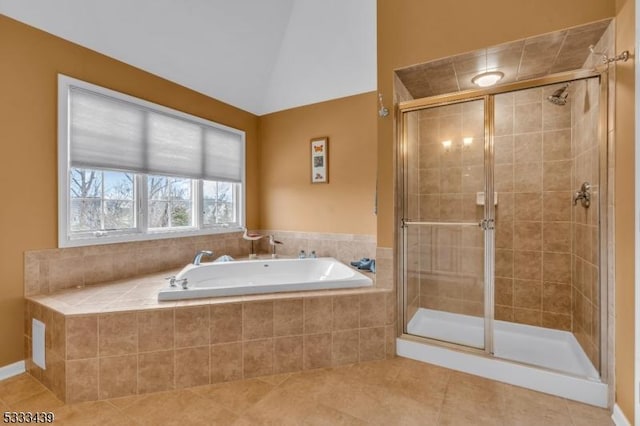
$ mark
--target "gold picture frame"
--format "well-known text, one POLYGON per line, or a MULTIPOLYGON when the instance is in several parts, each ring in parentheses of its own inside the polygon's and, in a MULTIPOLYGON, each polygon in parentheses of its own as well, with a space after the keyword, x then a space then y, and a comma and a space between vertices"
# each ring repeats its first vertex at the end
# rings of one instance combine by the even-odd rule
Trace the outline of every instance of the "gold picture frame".
POLYGON ((319 183, 329 183, 329 137, 318 137, 316 138, 312 138, 310 142, 310 149, 311 181, 312 184, 319 183))

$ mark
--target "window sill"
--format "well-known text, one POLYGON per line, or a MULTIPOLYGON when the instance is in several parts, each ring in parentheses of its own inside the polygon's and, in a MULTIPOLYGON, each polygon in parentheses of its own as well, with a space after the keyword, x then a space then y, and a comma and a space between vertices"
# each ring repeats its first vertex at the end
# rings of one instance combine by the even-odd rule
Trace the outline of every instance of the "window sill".
POLYGON ((207 235, 216 235, 242 232, 244 228, 238 227, 231 227, 227 228, 210 228, 185 230, 155 231, 144 234, 139 233, 107 235, 99 237, 92 237, 81 238, 83 237, 69 238, 66 236, 59 235, 58 248, 67 248, 88 246, 121 243, 158 240, 172 238, 189 237, 207 235))

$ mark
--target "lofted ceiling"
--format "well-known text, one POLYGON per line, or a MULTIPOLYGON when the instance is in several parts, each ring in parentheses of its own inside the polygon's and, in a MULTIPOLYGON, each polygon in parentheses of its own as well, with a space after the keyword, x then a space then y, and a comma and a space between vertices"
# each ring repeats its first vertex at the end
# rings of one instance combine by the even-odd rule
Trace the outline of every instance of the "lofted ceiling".
POLYGON ((0 0, 0 13, 70 41, 104 54, 244 110, 260 115, 308 104, 376 90, 376 0, 370 0, 136 0, 55 0, 0 0))

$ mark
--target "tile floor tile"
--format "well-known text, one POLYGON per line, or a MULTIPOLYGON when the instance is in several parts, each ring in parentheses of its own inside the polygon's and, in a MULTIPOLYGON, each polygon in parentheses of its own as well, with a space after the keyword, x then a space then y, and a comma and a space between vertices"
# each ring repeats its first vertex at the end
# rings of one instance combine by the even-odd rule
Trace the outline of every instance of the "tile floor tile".
POLYGON ((142 425, 205 425, 214 424, 218 425, 232 424, 238 416, 209 399, 205 399, 193 392, 186 390, 176 390, 178 391, 165 392, 147 395, 139 399, 122 410, 125 415, 142 425))
POLYGON ((123 413, 110 403, 105 401, 93 401, 67 405, 53 411, 55 415, 55 420, 54 424, 59 424, 67 426, 85 426, 89 425, 102 426, 132 426, 137 424, 134 420, 126 417, 123 413))
POLYGON ((53 393, 47 390, 43 390, 43 391, 19 401, 12 403, 10 406, 11 411, 36 412, 48 412, 63 406, 64 402, 60 401, 53 393))
POLYGON ((504 416, 505 420, 508 424, 519 425, 567 425, 571 424, 571 416, 565 400, 548 395, 526 389, 520 388, 513 386, 507 385, 503 388, 504 392, 504 416))
POLYGON ((30 397, 40 393, 46 390, 44 386, 32 377, 26 373, 5 380, 0 382, 0 399, 8 405, 10 406, 16 402, 30 397))
POLYGON ((574 423, 574 426, 586 426, 590 425, 607 426, 615 426, 611 418, 611 413, 607 410, 573 401, 568 401, 567 399, 566 403, 574 423))
POLYGON ((460 425, 464 424, 485 425, 506 425, 504 418, 504 396, 502 390, 503 384, 485 379, 457 372, 452 372, 447 387, 439 418, 439 425, 460 425))
POLYGON ((434 409, 441 409, 450 375, 450 371, 443 368, 429 366, 426 368, 417 368, 411 365, 410 367, 401 369, 395 379, 390 383, 389 387, 394 393, 420 402, 434 409))
POLYGON ((330 424, 331 425, 367 425, 366 421, 357 418, 345 413, 326 406, 319 404, 311 410, 311 412, 303 419, 302 424, 305 426, 322 426, 330 424))
POLYGON ((410 425, 467 426, 471 425, 532 426, 613 426, 609 411, 556 397, 411 360, 397 357, 391 359, 227 382, 142 395, 135 395, 99 401, 64 404, 29 375, 25 374, 0 382, 0 411, 53 411, 58 425, 126 425, 236 425, 410 425))
POLYGON ((277 374, 268 376, 264 376, 257 378, 260 380, 276 386, 282 383, 289 378, 292 374, 293 373, 284 373, 282 374, 277 374))
POLYGON ((472 410, 461 409, 455 407, 444 406, 440 413, 437 424, 440 426, 460 426, 464 425, 485 426, 508 426, 497 414, 483 413, 477 413, 472 410))
POLYGON ((387 425, 392 424, 408 424, 437 425, 438 409, 400 395, 383 386, 364 383, 351 383, 337 382, 320 399, 321 403, 332 408, 373 424, 387 425))
POLYGON ((130 396, 114 398, 108 400, 111 404, 120 409, 123 409, 133 404, 137 401, 145 397, 143 396, 145 395, 134 395, 130 396))
POLYGON ((255 379, 231 382, 193 388, 194 392, 204 398, 210 399, 225 408, 237 414, 241 414, 265 397, 275 386, 261 380, 255 379))
POLYGON ((245 421, 250 422, 247 424, 266 424, 299 425, 309 413, 315 404, 311 400, 310 395, 300 391, 294 391, 285 387, 278 387, 244 413, 245 421))

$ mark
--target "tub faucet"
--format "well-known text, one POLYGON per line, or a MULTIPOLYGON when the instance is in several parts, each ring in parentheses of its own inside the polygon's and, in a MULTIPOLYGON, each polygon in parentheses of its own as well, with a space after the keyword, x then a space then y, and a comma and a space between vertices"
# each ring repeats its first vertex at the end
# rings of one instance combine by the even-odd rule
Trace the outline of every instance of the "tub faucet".
POLYGON ((192 263, 197 266, 198 265, 200 265, 202 257, 205 256, 213 256, 213 252, 209 250, 204 250, 200 251, 196 254, 192 263))
POLYGON ((269 235, 269 244, 271 245, 272 249, 272 258, 277 258, 276 247, 277 245, 281 245, 284 244, 280 241, 276 240, 275 239, 273 235, 269 235))
POLYGON ((188 282, 187 278, 177 279, 176 276, 172 276, 165 278, 165 279, 169 281, 170 287, 177 287, 177 284, 181 284, 184 290, 188 289, 188 282))

